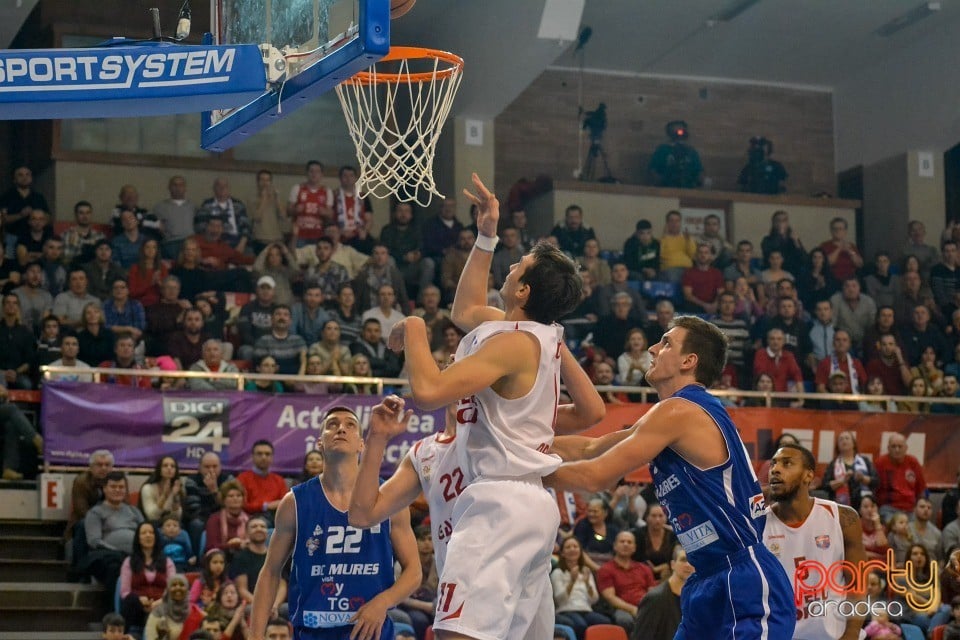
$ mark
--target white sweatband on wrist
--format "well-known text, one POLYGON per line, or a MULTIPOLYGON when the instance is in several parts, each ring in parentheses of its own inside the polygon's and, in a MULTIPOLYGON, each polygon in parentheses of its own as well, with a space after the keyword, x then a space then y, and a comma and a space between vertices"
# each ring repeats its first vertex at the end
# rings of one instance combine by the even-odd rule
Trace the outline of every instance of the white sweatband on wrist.
POLYGON ((499 241, 499 239, 496 235, 491 237, 480 234, 476 239, 474 246, 478 249, 490 253, 494 252, 499 241))

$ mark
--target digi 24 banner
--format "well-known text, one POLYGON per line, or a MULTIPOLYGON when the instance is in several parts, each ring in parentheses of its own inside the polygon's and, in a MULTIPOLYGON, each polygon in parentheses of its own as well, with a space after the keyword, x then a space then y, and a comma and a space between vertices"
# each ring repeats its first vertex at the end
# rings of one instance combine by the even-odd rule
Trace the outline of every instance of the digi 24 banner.
MULTIPOLYGON (((251 449, 256 440, 268 440, 275 448, 273 471, 286 475, 300 474, 305 453, 316 448, 322 420, 329 408, 340 405, 354 409, 365 426, 372 407, 379 403, 381 396, 349 395, 267 394, 251 392, 154 391, 107 384, 60 382, 44 385, 41 405, 46 461, 53 465, 86 466, 90 454, 97 449, 108 449, 114 454, 117 467, 153 467, 162 455, 174 456, 182 469, 196 469, 202 454, 211 451, 220 455, 224 469, 239 470, 252 468, 251 449)), ((415 412, 406 433, 389 443, 382 469, 383 475, 390 475, 416 441, 443 428, 444 411, 415 412)))

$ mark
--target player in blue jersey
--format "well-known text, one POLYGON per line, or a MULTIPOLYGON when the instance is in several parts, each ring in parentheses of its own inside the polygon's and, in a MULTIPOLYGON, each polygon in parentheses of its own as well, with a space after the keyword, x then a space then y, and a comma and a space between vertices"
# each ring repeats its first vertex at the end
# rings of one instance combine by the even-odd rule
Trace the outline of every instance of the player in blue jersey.
POLYGON ((763 545, 762 537, 767 509, 758 481, 737 430, 722 404, 705 390, 718 380, 726 359, 726 338, 714 325, 693 316, 676 317, 660 342, 649 348, 654 360, 645 377, 662 399, 628 430, 595 439, 579 439, 579 452, 565 451, 564 458, 579 457, 583 460, 562 465, 549 483, 560 488, 596 491, 610 486, 639 466, 650 462, 657 497, 696 571, 684 587, 681 597, 683 619, 674 639, 727 638, 785 640, 791 638, 796 624, 792 585, 779 562, 763 545))
POLYGON ((294 487, 281 501, 276 518, 276 526, 254 596, 251 626, 254 640, 262 640, 284 563, 292 556, 288 599, 295 640, 392 640, 394 632, 386 613, 420 586, 421 571, 416 541, 410 525, 409 511, 403 510, 367 529, 349 526, 347 512, 359 470, 358 457, 363 448, 360 420, 353 411, 345 407, 333 407, 322 422, 320 442, 325 464, 321 475, 294 487), (401 566, 401 574, 394 582, 394 555, 401 566))

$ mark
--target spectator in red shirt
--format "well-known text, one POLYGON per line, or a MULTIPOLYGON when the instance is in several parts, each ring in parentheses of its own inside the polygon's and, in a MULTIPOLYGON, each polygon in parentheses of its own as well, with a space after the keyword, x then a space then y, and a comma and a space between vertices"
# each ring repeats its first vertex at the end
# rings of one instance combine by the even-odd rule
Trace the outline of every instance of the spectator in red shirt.
POLYGON ((920 463, 914 456, 908 454, 906 438, 900 434, 894 434, 889 437, 886 455, 881 455, 875 463, 878 478, 877 499, 880 506, 881 515, 885 520, 898 511, 909 513, 913 511, 918 499, 927 496, 927 488, 920 463))
POLYGON ((259 440, 253 444, 252 453, 254 469, 241 472, 237 478, 246 491, 244 509, 247 513, 265 516, 272 525, 275 514, 281 500, 288 490, 286 483, 280 475, 270 472, 274 454, 274 447, 268 440, 259 440))
POLYGON ((684 271, 681 283, 685 304, 688 310, 695 313, 714 314, 717 309, 717 298, 724 286, 724 280, 722 272, 712 266, 714 257, 711 245, 707 243, 702 243, 697 246, 694 265, 684 271))
MULTIPOLYGON (((803 391, 803 377, 799 366, 793 354, 784 350, 785 336, 782 330, 774 328, 767 331, 767 347, 755 352, 753 368, 754 377, 764 373, 770 376, 774 384, 774 391, 781 392, 798 392, 803 391)), ((803 402, 802 398, 789 403, 791 407, 801 407, 803 402)))
POLYGON ((243 253, 232 247, 227 241, 224 231, 225 226, 223 218, 214 215, 207 222, 204 232, 193 236, 197 242, 201 255, 201 262, 204 267, 213 270, 225 270, 229 266, 252 265, 255 257, 243 253))
POLYGON ((841 282, 852 277, 856 277, 858 270, 863 267, 864 262, 855 244, 847 240, 848 223, 845 219, 837 217, 830 221, 830 229, 831 239, 821 243, 820 248, 826 256, 829 267, 836 280, 841 282))
POLYGON ((625 629, 629 635, 632 631, 637 611, 637 606, 649 589, 656 585, 656 580, 650 567, 644 563, 633 560, 633 556, 636 551, 636 540, 634 534, 628 531, 622 531, 616 537, 614 545, 614 558, 601 566, 598 572, 598 589, 601 595, 614 610, 614 622, 625 629))
POLYGON ((866 393, 867 374, 860 360, 854 357, 850 353, 852 343, 849 333, 841 329, 835 331, 833 340, 834 352, 832 356, 823 359, 818 365, 815 379, 817 392, 822 393, 828 392, 827 388, 828 380, 834 372, 838 371, 844 374, 847 380, 845 393, 866 393))
POLYGON ((909 366, 904 357, 895 335, 891 333, 882 335, 878 342, 878 357, 871 360, 866 364, 867 377, 878 377, 882 380, 885 392, 891 395, 907 395, 907 386, 912 379, 909 366))

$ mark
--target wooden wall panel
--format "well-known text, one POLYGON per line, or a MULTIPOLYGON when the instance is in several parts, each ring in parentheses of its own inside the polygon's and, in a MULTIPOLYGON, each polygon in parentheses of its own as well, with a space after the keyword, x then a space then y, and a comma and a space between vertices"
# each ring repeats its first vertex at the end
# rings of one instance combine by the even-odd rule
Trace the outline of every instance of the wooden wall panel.
MULTIPOLYGON (((789 174, 788 193, 808 195, 822 191, 835 193, 832 93, 822 91, 693 80, 630 77, 587 72, 583 79, 584 108, 590 112, 602 101, 607 105, 608 127, 602 142, 614 177, 627 184, 646 184, 646 166, 655 147, 666 140, 663 126, 672 119, 686 119, 691 129, 690 141, 698 150, 713 189, 735 190, 738 173, 746 161, 746 149, 751 135, 764 135, 774 141, 776 159, 785 164, 789 174)), ((575 71, 547 70, 496 119, 496 188, 505 192, 518 178, 545 174, 556 180, 570 180, 577 165, 577 144, 582 145, 584 157, 590 140, 586 134, 578 135, 578 75, 575 71)))

